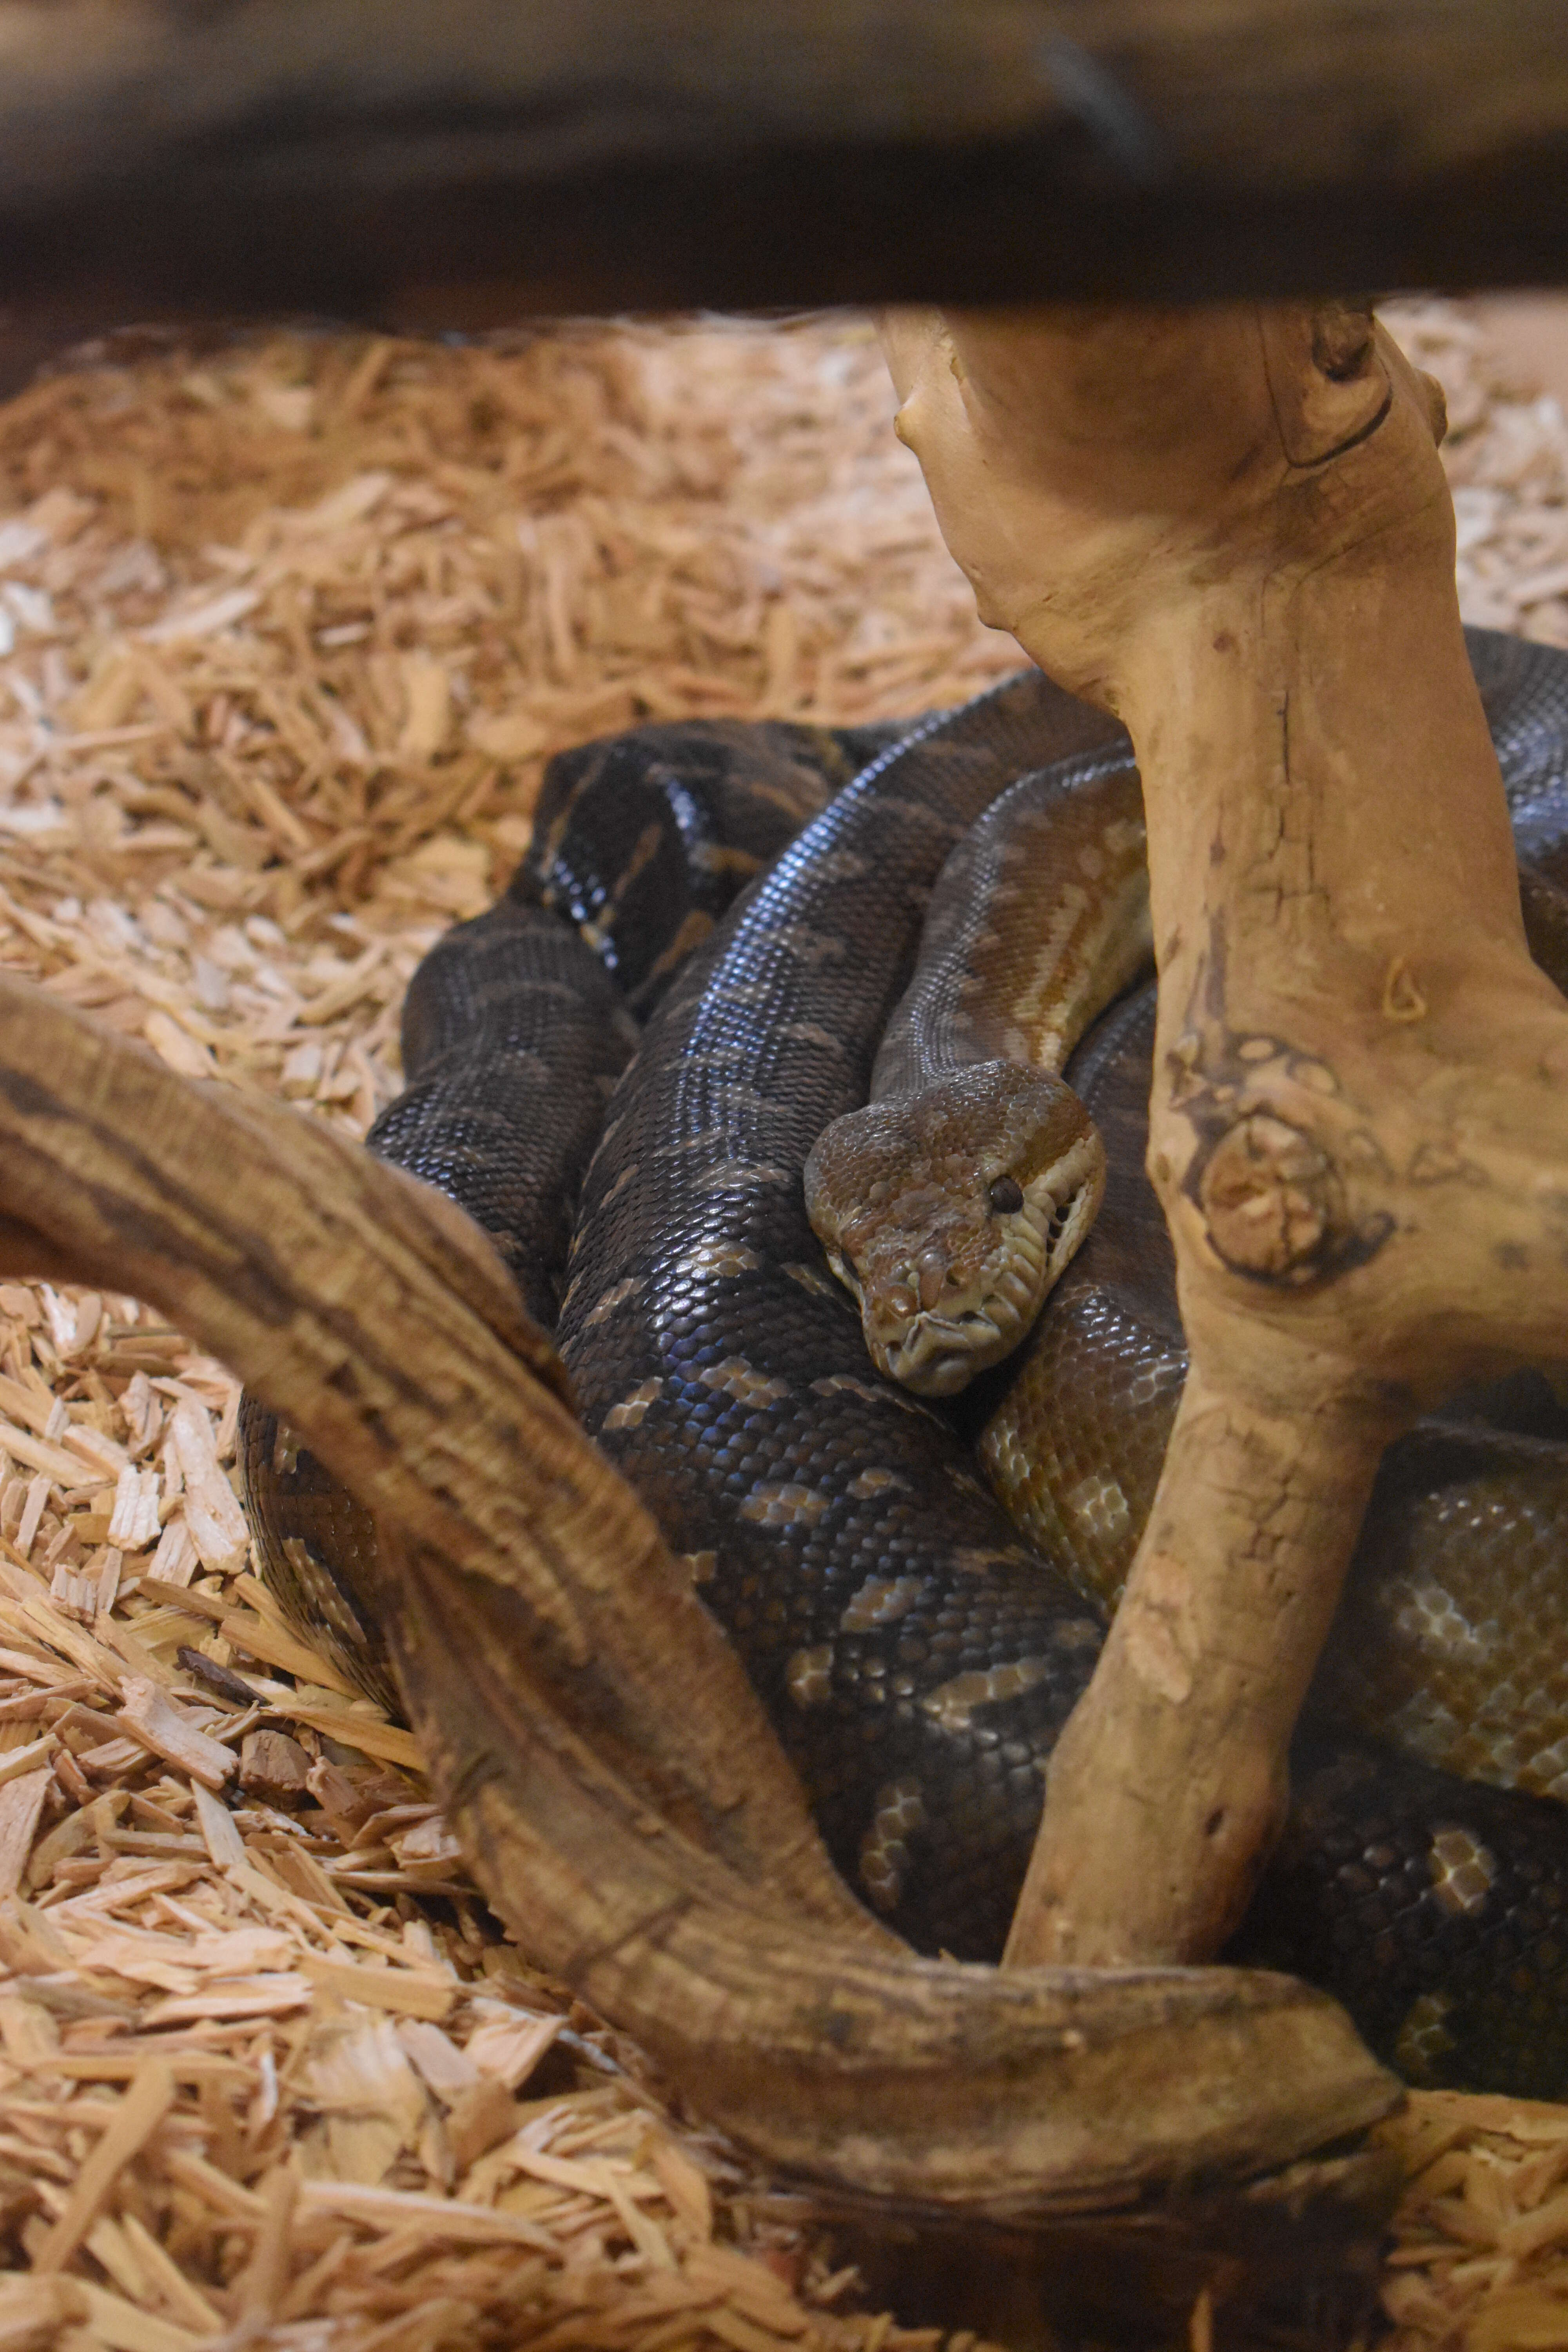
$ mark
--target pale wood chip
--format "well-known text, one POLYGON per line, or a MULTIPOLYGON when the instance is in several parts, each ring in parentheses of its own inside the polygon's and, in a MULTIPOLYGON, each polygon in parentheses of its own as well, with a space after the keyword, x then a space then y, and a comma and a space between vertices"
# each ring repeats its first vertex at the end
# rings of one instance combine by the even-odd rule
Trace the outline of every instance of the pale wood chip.
POLYGON ((123 1564, 121 1552, 115 1547, 108 1546, 100 1556, 95 1619, 109 1619, 119 1597, 123 1564))
POLYGON ((64 1654, 107 1693, 117 1691, 123 1677, 122 1661, 113 1651, 105 1647, 85 1630, 64 1618, 34 1591, 14 1605, 0 1598, 0 1621, 33 1634, 64 1654))
POLYGON ((40 1652, 33 1654, 0 1645, 0 1668, 8 1674, 21 1675, 42 1690, 58 1695, 82 1688, 82 1677, 40 1652))
POLYGON ((138 1551, 159 1541, 159 1481, 153 1470, 139 1470, 128 1462, 118 1473, 113 1509, 108 1532, 108 1542, 124 1550, 138 1551))
POLYGON ((236 1611, 223 1618, 221 1627, 225 1638, 247 1654, 280 1667, 298 1677, 334 1691, 352 1700, 360 1696, 353 1685, 326 1660, 284 1629, 247 1611, 236 1611))
POLYGON ((52 1393, 31 1389, 23 1381, 0 1375, 0 1412, 39 1436, 45 1435, 59 1404, 52 1393))
POLYGON ((434 2022, 410 2018, 400 2019, 396 2028, 400 2043, 430 2090, 448 2105, 480 2080, 479 2071, 468 2052, 459 2048, 441 2028, 434 2022))
POLYGON ((168 1587, 186 1587, 201 1563, 197 1549, 186 1522, 183 1504, 165 1524, 149 1568, 149 1574, 168 1587))
POLYGON ((467 2172, 475 2162, 513 2133, 518 2111, 512 2096, 498 2080, 480 2076, 453 2097, 446 2120, 447 2139, 454 2164, 459 2173, 467 2172))
POLYGON ((84 2164, 71 2194, 33 2256, 34 2269, 42 2274, 60 2269, 89 2230, 110 2194, 120 2172, 140 2151, 174 2102, 174 2080, 163 2060, 149 2056, 113 2110, 100 2140, 84 2164))
POLYGON ((388 1840, 402 1867, 411 1871, 427 1867, 447 1871, 461 1866, 462 1849, 439 1811, 388 1840))
POLYGON ((62 1297, 49 1283, 39 1285, 39 1294, 53 1344, 62 1356, 74 1352, 78 1343, 78 1307, 74 1298, 62 1297))
POLYGON ((416 1770, 422 1769, 421 1752, 413 1734, 363 1711, 362 1702, 341 1711, 279 1697, 271 1702, 273 1712, 326 1734, 332 1739, 364 1755, 416 1770))
POLYGON ((115 1739, 82 1752, 77 1761, 81 1769, 101 1779, 116 1778, 132 1770, 142 1760, 145 1751, 145 1742, 128 1738, 115 1739))
POLYGON ((16 1894, 27 1866, 43 1803, 54 1777, 47 1768, 29 1771, 0 1787, 0 1899, 16 1894))
POLYGON ((41 2278, 8 2273, 0 2276, 0 2345, 7 2352, 42 2352, 60 2340, 59 2331, 85 2318, 87 2311, 86 2296, 78 2282, 55 2277, 41 2278))
POLYGON ((207 637, 226 630, 250 613, 260 601, 260 591, 242 587, 176 610, 140 632, 143 642, 153 646, 207 637))
POLYGON ((268 1973, 249 1980, 237 1979, 205 1989, 200 1994, 176 1995, 155 2003, 143 2012, 143 2023, 150 2028, 188 2020, 258 2018, 276 2015, 309 2006, 311 1990, 310 1979, 293 1971, 268 1973))
POLYGON ((5 1421, 0 1421, 0 1446, 17 1459, 68 1489, 79 1485, 84 1475, 83 1458, 5 1421))
POLYGON ((63 1432, 64 1444, 84 1459, 89 1469, 101 1471, 116 1481, 121 1470, 127 1466, 129 1457, 124 1447, 115 1439, 88 1423, 71 1421, 63 1432))
MULTIPOLYGON (((245 2221, 259 2220, 266 2212, 265 2200, 192 2150, 172 2149, 165 2159, 165 2167, 173 2179, 195 2190, 214 2211, 245 2221)), ((241 2080, 247 2079, 247 2070, 235 2065, 230 2071, 241 2080)), ((174 2071, 182 2071, 177 2061, 174 2071)))
POLYGON ((214 1790, 221 1787, 236 1771, 236 1759, 229 1750, 195 1726, 153 1680, 132 1675, 123 1683, 123 1702, 117 1718, 140 1744, 189 1773, 194 1780, 214 1790))
MULTIPOLYGON (((36 1890, 48 1885, 58 1864, 92 1846, 96 1847, 122 1815, 129 1802, 128 1791, 112 1790, 87 1802, 69 1813, 34 1847, 26 1875, 27 1885, 36 1890)), ((6 1940, 4 1927, 4 1914, 0 1912, 0 1953, 5 1950, 6 1940)), ((15 1958, 10 1964, 19 1967, 22 1963, 15 1958)))
POLYGON ((88 2282, 71 2282, 72 2287, 79 2287, 85 2305, 84 2315, 90 2342, 105 2347, 107 2352, 204 2352, 211 2338, 142 2311, 112 2292, 88 2282))
POLYGON ((361 2019, 351 2011, 344 2024, 324 2023, 312 2033, 304 2075, 313 2105, 327 2116, 326 2142, 333 2177, 368 2186, 378 2186, 427 2124, 428 2107, 426 2094, 400 2046, 390 2018, 361 2019))
POLYGON ((499 2020, 480 2024, 469 2037, 463 2053, 471 2066, 500 2082, 511 2093, 522 2086, 558 2036, 564 2021, 556 2016, 542 2015, 511 2020, 499 2020))
POLYGON ((183 1885, 195 1874, 193 1865, 168 1864, 140 1870, 125 1864, 122 1875, 106 1875, 104 1881, 83 1895, 70 1896, 54 1906, 49 1916, 55 1921, 73 1925, 102 1911, 131 1908, 151 1895, 183 1885))
POLYGON ((150 1449, 162 1431, 163 1417, 163 1403, 153 1390, 145 1371, 138 1369, 120 1397, 120 1406, 126 1422, 132 1456, 138 1456, 150 1449))
POLYGON ((26 1775, 47 1761, 59 1746, 56 1734, 49 1732, 25 1745, 0 1755, 0 1784, 6 1783, 26 1775))
MULTIPOLYGON (((205 1567, 222 1566, 244 1553, 247 1541, 247 1528, 238 1502, 218 1462, 212 1425, 204 1409, 193 1402, 182 1400, 176 1406, 169 1427, 184 1480, 186 1527, 205 1567)), ((168 1579, 168 1570, 163 1566, 158 1572, 168 1579)))
POLYGON ((430 2237, 480 2243, 492 2242, 522 2244, 559 2258, 561 2249, 555 2235, 521 2217, 452 2200, 393 2189, 321 2179, 305 2182, 299 2200, 304 2212, 331 2212, 384 2231, 416 2229, 430 2237))
MULTIPOLYGON (((166 1664, 147 1644, 141 1641, 131 1626, 100 1611, 94 1616, 93 1631, 105 1650, 113 1652, 132 1677, 157 1685, 163 1690, 172 1692, 180 1687, 182 1678, 175 1669, 166 1664)), ((96 1597, 99 1588, 95 1581, 93 1589, 96 1597)))
POLYGON ((194 1990, 194 1979, 206 1974, 220 1979, 286 1972, 294 1949, 290 1939, 273 1929, 242 1928, 220 1933, 177 1937, 159 1937, 145 1930, 101 1934, 79 1947, 74 1956, 78 1968, 99 1969, 174 1990, 194 1990))
POLYGON ((671 2136, 661 2132, 655 2137, 650 2153, 655 2173, 672 2210, 696 2241, 705 2243, 711 2240, 713 2229, 713 2198, 707 2178, 671 2136))
POLYGON ((336 1962, 310 1955, 302 1957, 300 1965, 313 1983, 342 1997, 407 2017, 425 2019, 438 2023, 450 2014, 458 1990, 456 1983, 412 1970, 336 1962))
POLYGON ((25 1560, 30 1554, 51 1489, 51 1483, 47 1474, 40 1471, 28 1484, 26 1499, 16 1531, 16 1549, 25 1560))
POLYGON ((90 1624, 98 1612, 99 1581, 96 1576, 78 1576, 62 1563, 55 1567, 50 1584, 50 1601, 60 1613, 90 1624))
POLYGON ((298 1847, 282 1847, 267 1859, 269 1871, 284 1883, 286 1888, 316 1913, 324 1913, 335 1920, 349 1920, 353 1916, 346 1902, 314 1854, 298 1847))
MULTIPOLYGON (((225 2318, 215 2304, 189 2280, 134 2212, 128 2212, 119 2225, 124 2249, 130 2254, 132 2270, 150 2284, 153 2292, 203 2339, 222 2332, 225 2318)), ((113 2226, 107 2218, 98 2226, 102 2229, 113 2226)))
MULTIPOLYGON (((742 2317, 738 2312, 718 2305, 703 2313, 703 2325, 712 2334, 738 2352, 780 2352, 781 2332, 772 2326, 764 2328, 742 2317)), ((801 2325, 791 2326, 784 2337, 785 2341, 802 2333, 809 2322, 801 2314, 801 2325)))

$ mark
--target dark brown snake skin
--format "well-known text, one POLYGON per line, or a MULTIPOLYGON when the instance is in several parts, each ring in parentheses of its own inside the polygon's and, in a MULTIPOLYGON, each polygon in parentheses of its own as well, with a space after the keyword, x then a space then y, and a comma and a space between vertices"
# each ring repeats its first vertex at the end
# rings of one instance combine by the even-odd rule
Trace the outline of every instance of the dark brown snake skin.
MULTIPOLYGON (((850 1302, 827 1276, 801 1204, 800 1167, 826 1121, 864 1099, 881 1029, 910 973, 925 900, 955 836, 1019 772, 1058 761, 1101 763, 1123 744, 1103 719, 1031 675, 921 729, 840 793, 676 974, 616 1094, 584 1187, 559 1336, 587 1427, 646 1497, 742 1654, 805 1781, 840 1867, 912 1942, 982 1958, 998 1949, 1039 1812, 1042 1766, 1098 1652, 1100 1623, 1061 1570, 1023 1543, 984 1489, 955 1414, 917 1402, 877 1376, 850 1302)), ((1371 1746, 1301 1745, 1292 1822, 1243 1934, 1247 1953, 1308 1975, 1343 2000, 1373 2045, 1417 2076, 1544 2094, 1568 2087, 1568 1813, 1555 1802, 1466 1782, 1371 1746)), ((516 1213, 529 1188, 521 1154, 544 1125, 567 1181, 583 1150, 559 1089, 531 1072, 553 1053, 556 1019, 507 974, 508 940, 554 941, 564 969, 577 946, 525 869, 501 908, 444 940, 411 990, 406 1066, 423 1109, 385 1113, 374 1139, 491 1223, 504 1214, 538 1301, 549 1270, 516 1213), (456 971, 470 955, 479 974, 462 1009, 456 971), (517 1081, 502 1083, 503 1035, 517 1081)), ((1568 716, 1563 657, 1479 636, 1471 647, 1487 688, 1521 834, 1533 848, 1557 838, 1568 716)), ((290 1477, 268 1418, 247 1407, 244 1443, 268 1569, 305 1614, 299 1549, 370 1538, 323 1504, 308 1454, 290 1477)), ((733 754, 773 765, 854 749, 797 739, 733 754)), ((609 1068, 579 1046, 586 1086, 601 1093, 609 1068)))

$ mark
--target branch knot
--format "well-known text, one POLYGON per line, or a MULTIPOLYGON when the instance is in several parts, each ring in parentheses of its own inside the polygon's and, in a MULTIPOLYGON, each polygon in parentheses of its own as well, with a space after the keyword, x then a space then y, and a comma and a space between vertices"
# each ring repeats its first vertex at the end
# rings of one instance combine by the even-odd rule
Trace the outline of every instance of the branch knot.
POLYGON ((1202 1169, 1197 1195, 1213 1248, 1232 1269, 1265 1280, 1302 1281, 1319 1271, 1323 1253, 1343 1218, 1342 1192, 1332 1162, 1310 1136, 1270 1112, 1258 1111, 1239 1119, 1218 1139, 1202 1169))

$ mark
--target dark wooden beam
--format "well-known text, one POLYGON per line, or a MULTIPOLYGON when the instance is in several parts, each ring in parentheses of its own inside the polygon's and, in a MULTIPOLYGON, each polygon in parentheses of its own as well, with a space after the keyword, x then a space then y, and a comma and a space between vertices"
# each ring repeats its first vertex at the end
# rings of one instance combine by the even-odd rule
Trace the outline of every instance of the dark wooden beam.
POLYGON ((1568 47, 1560 0, 11 0, 0 8, 0 373, 13 383, 41 352, 132 320, 307 315, 425 331, 498 327, 540 312, 899 299, 1191 299, 1441 283, 1509 285, 1568 276, 1568 47))

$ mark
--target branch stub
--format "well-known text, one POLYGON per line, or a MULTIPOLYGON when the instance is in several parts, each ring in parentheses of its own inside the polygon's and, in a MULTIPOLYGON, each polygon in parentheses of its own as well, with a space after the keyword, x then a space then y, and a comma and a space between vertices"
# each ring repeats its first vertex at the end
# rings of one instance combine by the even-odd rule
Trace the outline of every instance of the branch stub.
POLYGON ((1269 1113, 1258 1112, 1238 1120, 1218 1139, 1203 1170, 1197 1194, 1211 1245, 1232 1269, 1263 1279, 1288 1279, 1318 1265, 1325 1242, 1338 1221, 1340 1188, 1332 1165, 1320 1147, 1297 1128, 1269 1113))

